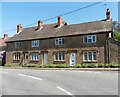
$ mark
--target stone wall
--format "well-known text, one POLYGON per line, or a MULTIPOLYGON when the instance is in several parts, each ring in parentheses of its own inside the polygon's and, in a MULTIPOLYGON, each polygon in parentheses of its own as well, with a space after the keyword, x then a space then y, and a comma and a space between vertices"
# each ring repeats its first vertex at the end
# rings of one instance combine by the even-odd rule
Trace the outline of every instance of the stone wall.
POLYGON ((97 38, 97 42, 95 43, 83 43, 83 34, 82 36, 78 35, 80 36, 73 36, 63 37, 65 40, 65 44, 63 45, 55 45, 55 38, 46 39, 40 40, 40 46, 38 47, 31 47, 31 41, 23 41, 22 44, 21 48, 15 48, 15 42, 9 43, 7 43, 7 54, 6 52, 7 56, 6 55, 7 59, 7 63, 10 64, 23 64, 24 55, 23 52, 26 51, 28 52, 28 63, 37 63, 42 64, 43 60, 43 54, 40 52, 44 51, 48 51, 48 64, 61 63, 61 64, 66 63, 64 64, 69 64, 70 62, 70 52, 76 53, 76 64, 86 63, 83 60, 83 51, 97 51, 97 61, 94 63, 106 63, 106 56, 105 52, 106 53, 105 49, 106 45, 106 40, 108 36, 108 34, 106 33, 102 33, 100 34, 96 34, 97 38), (64 63, 63 61, 59 62, 54 61, 54 52, 58 52, 60 51, 65 52, 66 61, 65 59, 64 63), (40 54, 40 58, 39 61, 31 61, 31 53, 34 52, 38 52, 40 54), (18 61, 14 60, 14 53, 16 52, 20 52, 21 54, 21 60, 18 61))
POLYGON ((110 49, 109 54, 109 63, 117 63, 118 64, 119 63, 120 65, 120 42, 115 41, 114 39, 110 39, 109 42, 110 42, 109 47, 109 51, 110 49))

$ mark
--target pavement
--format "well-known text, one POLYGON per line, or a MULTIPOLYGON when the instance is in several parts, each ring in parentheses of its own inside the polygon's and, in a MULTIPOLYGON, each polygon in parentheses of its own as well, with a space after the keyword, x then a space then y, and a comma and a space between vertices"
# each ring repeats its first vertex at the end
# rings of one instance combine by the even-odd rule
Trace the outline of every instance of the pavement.
POLYGON ((72 70, 85 71, 118 71, 116 72, 120 71, 120 68, 43 68, 29 67, 21 67, 17 66, 15 67, 5 67, 3 68, 10 69, 29 69, 42 70, 72 70))
POLYGON ((1 95, 69 95, 72 97, 74 97, 74 95, 118 95, 118 72, 102 71, 85 71, 67 70, 39 70, 21 69, 12 69, 0 68, 0 76, 1 74, 0 78, 2 82, 0 85, 0 91, 1 95))

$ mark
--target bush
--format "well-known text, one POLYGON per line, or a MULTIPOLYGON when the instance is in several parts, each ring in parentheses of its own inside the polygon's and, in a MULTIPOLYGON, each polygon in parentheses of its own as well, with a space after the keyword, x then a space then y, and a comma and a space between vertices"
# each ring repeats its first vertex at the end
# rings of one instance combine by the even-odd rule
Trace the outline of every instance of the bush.
POLYGON ((104 68, 104 65, 106 64, 100 64, 102 63, 98 64, 98 68, 104 68))
POLYGON ((5 67, 12 67, 12 64, 5 64, 5 67))
MULTIPOLYGON (((67 64, 50 64, 46 65, 36 64, 28 64, 23 66, 24 67, 37 68, 120 68, 120 64, 114 64, 116 63, 112 64, 99 64, 91 63, 87 64, 83 63, 85 64, 76 64, 75 66, 71 66, 67 64)), ((5 67, 16 67, 16 65, 9 64, 5 64, 5 67)), ((21 66, 17 66, 20 67, 21 67, 21 66)))
POLYGON ((120 66, 120 64, 109 64, 110 68, 119 68, 120 66))
POLYGON ((114 30, 113 36, 116 41, 120 41, 120 36, 119 32, 115 31, 114 30))
POLYGON ((39 65, 37 64, 27 64, 22 67, 39 67, 39 65))
POLYGON ((80 64, 75 65, 75 68, 80 68, 84 67, 80 64))

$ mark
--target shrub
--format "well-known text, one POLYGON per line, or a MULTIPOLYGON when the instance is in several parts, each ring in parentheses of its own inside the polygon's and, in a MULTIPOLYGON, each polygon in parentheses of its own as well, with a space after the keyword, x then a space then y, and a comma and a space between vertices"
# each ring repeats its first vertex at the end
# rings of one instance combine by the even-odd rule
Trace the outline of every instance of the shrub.
POLYGON ((5 67, 12 67, 12 64, 5 64, 5 67))
POLYGON ((98 63, 98 68, 104 68, 104 64, 100 63, 99 65, 98 63))
POLYGON ((80 68, 84 67, 80 64, 75 65, 76 68, 80 68))
POLYGON ((88 66, 88 64, 82 64, 83 69, 84 68, 87 68, 88 66))
POLYGON ((120 64, 109 64, 110 66, 110 68, 119 68, 120 66, 120 64))
POLYGON ((27 64, 22 67, 39 67, 39 65, 37 64, 27 64))
MULTIPOLYGON (((76 64, 75 66, 71 66, 67 64, 50 64, 46 65, 36 64, 29 64, 22 66, 24 67, 37 68, 119 68, 120 66, 120 64, 114 64, 116 63, 110 64, 103 64, 99 63, 101 64, 91 63, 87 64, 83 63, 85 64, 76 64)), ((16 65, 18 66, 10 64, 5 64, 5 67, 22 67, 20 66, 16 65)))

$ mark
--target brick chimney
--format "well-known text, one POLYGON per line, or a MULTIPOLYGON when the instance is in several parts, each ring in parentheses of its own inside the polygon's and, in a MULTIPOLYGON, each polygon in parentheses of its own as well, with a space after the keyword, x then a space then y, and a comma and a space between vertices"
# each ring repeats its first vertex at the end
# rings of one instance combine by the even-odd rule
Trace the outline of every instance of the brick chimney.
POLYGON ((17 26, 17 33, 21 32, 22 30, 22 25, 20 24, 18 25, 17 26))
POLYGON ((4 34, 4 39, 8 39, 8 34, 4 34))
POLYGON ((61 27, 62 25, 62 17, 60 16, 58 16, 58 27, 61 27))
POLYGON ((110 16, 110 12, 109 7, 106 12, 106 21, 110 21, 111 20, 110 16))
POLYGON ((43 27, 42 22, 42 20, 39 20, 38 23, 38 31, 40 28, 40 31, 43 27))

